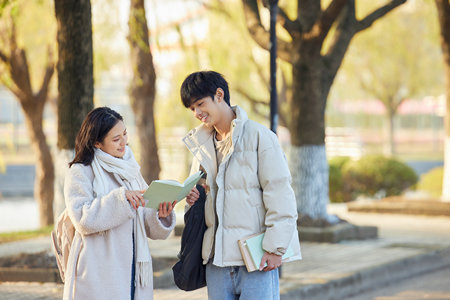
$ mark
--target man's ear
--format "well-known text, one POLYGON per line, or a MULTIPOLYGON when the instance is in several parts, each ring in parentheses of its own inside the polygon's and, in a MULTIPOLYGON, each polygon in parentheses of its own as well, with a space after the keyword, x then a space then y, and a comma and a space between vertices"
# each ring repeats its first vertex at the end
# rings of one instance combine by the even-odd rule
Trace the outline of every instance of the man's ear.
POLYGON ((224 100, 224 92, 221 88, 217 88, 216 91, 216 92, 215 96, 217 97, 217 101, 220 102, 223 100, 224 100))

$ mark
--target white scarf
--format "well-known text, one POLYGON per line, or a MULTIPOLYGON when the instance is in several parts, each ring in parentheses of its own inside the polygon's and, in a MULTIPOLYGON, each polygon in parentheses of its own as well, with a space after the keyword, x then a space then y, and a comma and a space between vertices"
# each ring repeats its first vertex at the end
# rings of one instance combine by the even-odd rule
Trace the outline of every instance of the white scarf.
MULTIPOLYGON (((136 161, 130 148, 126 145, 125 153, 123 158, 117 158, 110 155, 99 149, 95 149, 94 158, 92 164, 94 175, 93 189, 97 197, 101 197, 109 192, 108 187, 108 180, 106 172, 111 173, 120 184, 130 190, 143 190, 147 188, 140 172, 140 167, 136 161)), ((144 226, 144 218, 141 206, 136 211, 136 216, 134 221, 135 245, 135 254, 136 252, 135 267, 136 272, 135 281, 135 286, 139 285, 143 287, 149 285, 151 277, 150 263, 151 257, 144 226)))

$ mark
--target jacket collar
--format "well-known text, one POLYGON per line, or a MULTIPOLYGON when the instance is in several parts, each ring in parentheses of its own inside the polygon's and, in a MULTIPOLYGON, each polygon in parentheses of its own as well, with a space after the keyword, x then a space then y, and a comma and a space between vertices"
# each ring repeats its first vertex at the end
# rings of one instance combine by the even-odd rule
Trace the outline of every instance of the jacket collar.
MULTIPOLYGON (((208 173, 215 176, 217 172, 217 166, 216 162, 215 149, 213 141, 214 133, 214 128, 207 127, 203 124, 201 124, 190 131, 183 139, 183 141, 192 154, 196 157, 208 173)), ((231 123, 232 147, 230 153, 234 152, 234 146, 242 132, 244 124, 248 119, 246 112, 238 106, 231 106, 232 110, 236 113, 236 117, 231 123)))

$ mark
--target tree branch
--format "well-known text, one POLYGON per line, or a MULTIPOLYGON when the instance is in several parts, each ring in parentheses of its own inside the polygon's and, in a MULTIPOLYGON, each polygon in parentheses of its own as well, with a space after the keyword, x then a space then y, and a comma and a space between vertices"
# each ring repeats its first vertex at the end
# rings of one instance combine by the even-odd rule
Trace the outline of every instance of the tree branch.
POLYGON ((377 9, 368 15, 363 19, 357 23, 356 31, 358 32, 366 29, 371 26, 374 22, 388 13, 395 8, 406 2, 408 0, 394 0, 389 3, 377 9))
POLYGON ((48 60, 47 65, 42 83, 39 91, 36 98, 40 101, 44 101, 45 102, 47 98, 50 81, 54 72, 54 67, 53 56, 51 51, 50 46, 48 47, 47 58, 48 60))
POLYGON ((20 103, 24 98, 25 98, 23 93, 11 82, 10 78, 6 79, 5 76, 0 76, 0 82, 9 90, 16 96, 20 103))
POLYGON ((324 72, 324 86, 333 81, 338 70, 341 64, 350 43, 352 39, 356 32, 355 29, 357 21, 356 22, 354 0, 350 0, 342 12, 337 22, 338 22, 336 30, 334 34, 333 39, 327 53, 324 57, 324 65, 326 69, 327 67, 327 72, 324 72))
POLYGON ((34 96, 33 95, 28 64, 25 50, 18 47, 17 43, 16 34, 16 28, 14 20, 11 17, 11 31, 9 40, 10 52, 10 56, 8 62, 8 66, 10 75, 12 80, 24 98, 23 100, 30 99, 34 96))
MULTIPOLYGON (((318 27, 318 35, 320 40, 322 41, 324 40, 333 24, 336 20, 345 6, 349 0, 333 0, 326 9, 327 10, 323 11, 314 27, 318 27)), ((316 31, 313 27, 312 31, 316 31)))
POLYGON ((258 106, 263 105, 261 106, 269 107, 269 101, 259 100, 252 96, 248 93, 242 88, 238 86, 235 90, 235 91, 245 97, 250 103, 251 109, 254 113, 263 118, 268 119, 269 117, 268 115, 261 112, 258 108, 258 106))
POLYGON ((267 72, 264 72, 264 71, 261 66, 255 59, 253 54, 252 54, 248 56, 250 60, 254 65, 257 71, 258 76, 263 84, 267 91, 270 92, 270 85, 269 80, 266 75, 267 72))
POLYGON ((236 92, 237 92, 243 96, 247 99, 254 105, 262 105, 267 106, 269 105, 268 101, 256 99, 256 98, 252 96, 246 91, 243 88, 239 86, 235 88, 236 92))
MULTIPOLYGON (((268 31, 262 25, 258 8, 257 1, 255 0, 243 0, 244 12, 246 19, 248 31, 253 39, 259 46, 268 51, 270 50, 270 35, 268 31)), ((292 45, 290 43, 277 38, 278 52, 278 57, 288 62, 291 62, 291 56, 290 54, 292 45)))
POLYGON ((289 86, 287 81, 286 76, 282 69, 280 69, 280 72, 282 85, 279 92, 278 93, 278 103, 279 112, 278 114, 279 118, 279 122, 281 126, 288 127, 288 121, 284 113, 287 111, 282 109, 284 103, 288 102, 287 96, 288 98, 288 92, 291 88, 291 86, 289 86))
POLYGON ((0 60, 1 60, 6 64, 8 64, 9 60, 9 59, 6 54, 4 54, 0 49, 0 60))
POLYGON ((10 59, 10 72, 11 78, 15 84, 28 99, 31 99, 33 95, 30 78, 29 69, 29 64, 28 66, 25 50, 20 48, 17 48, 12 51, 10 59))
POLYGON ((297 17, 300 24, 304 33, 311 31, 312 27, 316 23, 319 16, 321 12, 321 0, 297 0, 297 17))
POLYGON ((296 19, 295 21, 291 20, 282 8, 278 8, 278 13, 277 20, 290 35, 293 38, 301 34, 302 30, 301 24, 296 19))

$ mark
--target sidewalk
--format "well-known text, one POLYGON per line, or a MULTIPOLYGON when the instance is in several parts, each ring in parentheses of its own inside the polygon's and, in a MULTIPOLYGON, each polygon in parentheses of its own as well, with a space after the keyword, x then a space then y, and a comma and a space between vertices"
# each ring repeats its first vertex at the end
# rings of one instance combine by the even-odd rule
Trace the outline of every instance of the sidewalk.
MULTIPOLYGON (((368 290, 406 278, 450 265, 450 217, 437 217, 347 212, 344 205, 331 205, 329 209, 330 213, 335 213, 354 224, 378 226, 379 238, 375 240, 352 241, 335 244, 313 243, 302 242, 303 260, 283 265, 280 286, 282 299, 306 299, 311 300, 343 299, 358 292, 368 290)), ((62 285, 50 283, 0 282, 0 299, 62 299, 62 285)), ((37 251, 50 246, 50 241, 45 238, 20 243, 0 244, 0 256, 26 251, 30 252, 37 251)), ((170 257, 178 254, 180 237, 172 237, 164 241, 150 241, 152 257, 170 257)), ((154 299, 207 299, 206 288, 191 292, 185 292, 173 289, 156 289, 154 299)), ((162 277, 171 275, 167 272, 162 277)))

